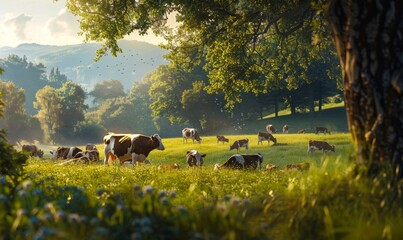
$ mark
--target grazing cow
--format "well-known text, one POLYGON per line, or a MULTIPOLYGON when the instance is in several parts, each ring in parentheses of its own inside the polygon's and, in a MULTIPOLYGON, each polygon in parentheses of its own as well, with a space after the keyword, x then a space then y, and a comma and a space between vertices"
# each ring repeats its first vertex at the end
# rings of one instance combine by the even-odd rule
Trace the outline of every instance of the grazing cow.
POLYGON ((322 150, 322 152, 327 151, 331 151, 335 152, 335 146, 328 143, 324 141, 314 141, 310 140, 308 144, 308 154, 314 151, 315 150, 322 150))
POLYGON ((300 129, 300 131, 299 129, 297 133, 300 134, 305 134, 306 130, 305 132, 305 129, 300 129))
POLYGON ((81 149, 76 147, 59 147, 55 150, 51 150, 50 152, 52 155, 51 159, 54 160, 59 159, 63 159, 78 158, 84 156, 84 155, 81 149))
POLYGON ((286 170, 290 170, 295 169, 301 171, 305 170, 309 170, 310 167, 310 163, 305 162, 305 163, 290 164, 286 165, 286 170))
POLYGON ((218 170, 222 168, 237 169, 257 169, 261 170, 262 167, 263 157, 260 153, 256 153, 258 154, 248 155, 243 155, 237 154, 233 155, 224 163, 220 165, 219 163, 215 164, 214 169, 214 170, 218 170))
POLYGON ((147 136, 140 134, 117 134, 111 133, 104 136, 103 140, 105 145, 104 152, 104 164, 109 163, 117 158, 118 158, 122 165, 125 161, 131 160, 134 165, 137 161, 141 163, 143 162, 152 150, 156 149, 161 150, 165 149, 161 139, 159 135, 155 134, 151 136, 147 136))
POLYGON ((188 138, 191 138, 194 144, 194 140, 195 140, 200 144, 202 140, 200 137, 199 133, 198 133, 197 129, 191 128, 185 128, 182 130, 183 142, 187 141, 188 138))
POLYGON ((94 150, 98 151, 97 147, 95 146, 97 145, 91 144, 87 144, 86 147, 85 151, 86 150, 94 150))
POLYGON ((278 166, 272 164, 268 164, 267 163, 266 168, 267 171, 276 170, 278 169, 278 166))
POLYGON ((206 155, 207 154, 202 154, 200 153, 196 150, 189 150, 191 151, 187 151, 186 160, 188 164, 189 167, 196 166, 202 166, 203 164, 203 159, 206 155))
POLYGON ((230 151, 233 149, 237 149, 237 153, 239 153, 241 147, 245 147, 246 151, 247 154, 248 148, 248 144, 249 140, 247 138, 245 139, 235 141, 229 148, 229 152, 230 151))
POLYGON ((273 135, 269 133, 265 132, 260 132, 259 130, 258 135, 258 146, 260 142, 262 145, 262 141, 268 141, 269 144, 271 140, 275 145, 277 143, 277 139, 273 137, 273 135))
POLYGON ((316 134, 318 134, 320 132, 324 133, 326 136, 326 133, 331 134, 331 132, 325 127, 316 127, 316 134))
POLYGON ((272 124, 270 124, 266 126, 266 131, 271 134, 276 133, 276 130, 272 124))
POLYGON ((172 164, 162 164, 158 166, 158 170, 169 170, 180 169, 180 165, 176 163, 172 164))
POLYGON ((39 149, 36 145, 23 145, 22 147, 22 151, 29 153, 29 156, 34 156, 42 158, 44 153, 43 150, 39 149))
POLYGON ((225 142, 229 143, 229 139, 224 136, 220 135, 216 136, 217 138, 217 143, 222 142, 224 145, 224 141, 225 142))
POLYGON ((288 125, 284 125, 282 130, 283 132, 283 134, 288 133, 289 128, 288 125))

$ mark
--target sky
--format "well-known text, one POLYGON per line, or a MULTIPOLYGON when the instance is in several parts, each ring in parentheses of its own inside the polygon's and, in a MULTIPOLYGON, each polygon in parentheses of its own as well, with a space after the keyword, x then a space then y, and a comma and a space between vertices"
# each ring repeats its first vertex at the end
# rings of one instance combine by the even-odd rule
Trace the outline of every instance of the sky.
MULTIPOLYGON (((0 47, 15 47, 23 43, 34 43, 46 45, 69 45, 82 43, 84 38, 76 33, 80 32, 78 19, 65 8, 65 0, 59 0, 55 2, 52 0, 0 0, 0 47)), ((163 41, 162 37, 157 37, 151 34, 140 36, 136 33, 126 37, 127 40, 135 40, 147 42, 156 45, 163 41)))

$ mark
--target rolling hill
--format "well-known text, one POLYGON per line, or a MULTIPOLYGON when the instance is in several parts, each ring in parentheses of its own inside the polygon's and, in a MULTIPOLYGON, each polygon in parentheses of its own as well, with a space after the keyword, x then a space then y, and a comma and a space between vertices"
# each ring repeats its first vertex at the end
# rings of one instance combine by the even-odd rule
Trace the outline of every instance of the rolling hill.
POLYGON ((4 47, 0 48, 0 58, 4 58, 11 54, 27 57, 28 61, 44 64, 49 72, 52 67, 58 67, 61 73, 66 75, 69 80, 79 83, 89 91, 90 91, 97 82, 104 80, 112 79, 119 80, 123 85, 127 92, 132 86, 134 81, 141 81, 145 74, 155 69, 158 65, 168 63, 163 57, 164 50, 157 46, 143 42, 123 40, 118 42, 123 51, 116 57, 109 55, 102 58, 97 62, 93 61, 96 51, 100 46, 100 44, 92 43, 61 46, 56 46, 33 44, 22 44, 14 48, 8 47, 4 47))

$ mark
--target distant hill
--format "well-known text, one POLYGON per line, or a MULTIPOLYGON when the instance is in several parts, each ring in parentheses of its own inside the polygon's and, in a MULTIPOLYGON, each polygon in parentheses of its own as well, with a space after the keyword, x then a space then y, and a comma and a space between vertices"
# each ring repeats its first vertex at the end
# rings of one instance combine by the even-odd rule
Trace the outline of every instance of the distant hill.
POLYGON ((33 44, 22 44, 14 48, 8 47, 4 47, 0 48, 0 58, 4 58, 11 54, 15 54, 21 56, 26 56, 29 62, 42 63, 46 66, 48 71, 53 67, 58 67, 61 73, 66 75, 69 80, 79 83, 89 91, 91 90, 96 83, 105 80, 112 79, 119 80, 124 86, 126 91, 129 91, 135 81, 141 81, 146 73, 151 72, 159 65, 168 63, 163 57, 166 51, 154 45, 143 42, 123 40, 118 42, 123 51, 116 58, 110 55, 103 57, 97 62, 93 61, 97 50, 101 44, 92 43, 61 46, 56 46, 33 44))

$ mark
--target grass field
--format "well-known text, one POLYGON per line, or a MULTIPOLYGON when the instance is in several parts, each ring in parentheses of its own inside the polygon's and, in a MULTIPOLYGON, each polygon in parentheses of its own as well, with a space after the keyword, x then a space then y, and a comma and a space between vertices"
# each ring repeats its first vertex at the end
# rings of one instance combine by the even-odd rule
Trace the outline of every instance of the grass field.
MULTIPOLYGON (((130 164, 106 166, 101 163, 59 165, 62 161, 30 159, 26 169, 34 186, 23 184, 15 202, 15 219, 4 229, 12 229, 11 236, 16 239, 41 237, 45 239, 339 239, 361 239, 365 232, 365 239, 378 239, 388 235, 392 239, 401 239, 403 233, 400 229, 402 206, 396 199, 403 199, 401 193, 392 195, 380 187, 381 180, 368 182, 355 175, 350 134, 339 133, 330 135, 302 134, 276 134, 278 145, 269 144, 257 145, 257 135, 229 135, 230 143, 241 138, 250 138, 249 153, 260 153, 264 156, 263 165, 270 163, 280 167, 277 171, 213 170, 213 164, 225 162, 235 151, 228 151, 229 144, 217 144, 215 136, 204 136, 202 144, 183 143, 181 138, 162 139, 166 149, 162 151, 154 150, 149 156, 153 164, 136 166, 130 164), (336 153, 315 152, 307 155, 307 143, 310 139, 327 141, 336 146, 336 153), (194 149, 207 154, 202 168, 188 168, 185 163, 186 151, 194 149), (312 167, 307 171, 283 170, 287 164, 309 162, 312 167), (158 170, 157 165, 166 163, 179 163, 182 167, 178 170, 158 170)), ((103 159, 103 146, 99 143, 98 148, 103 159)))

